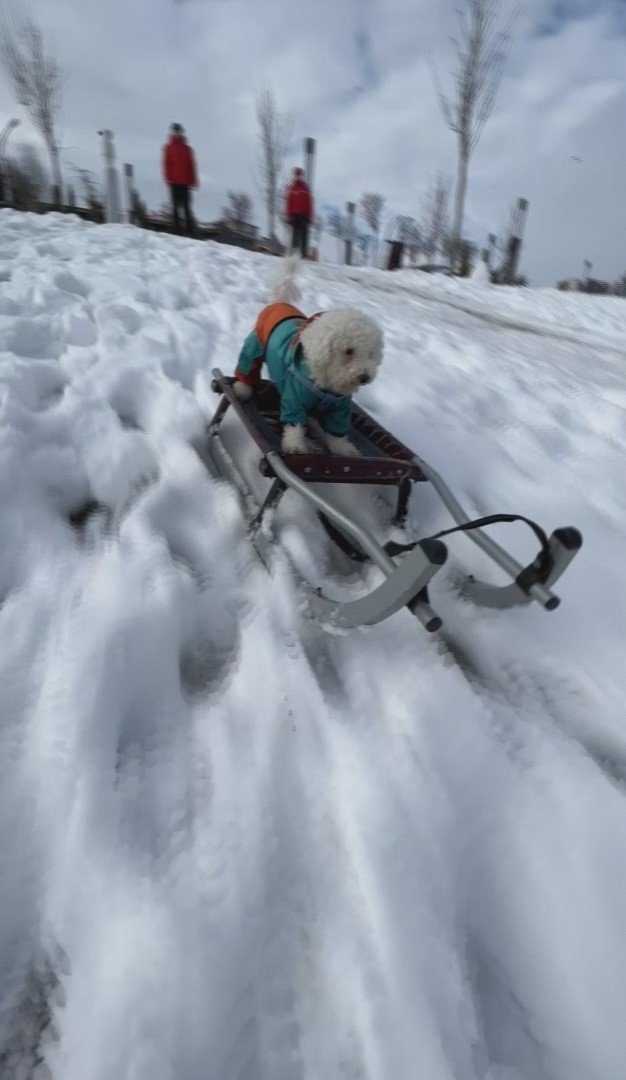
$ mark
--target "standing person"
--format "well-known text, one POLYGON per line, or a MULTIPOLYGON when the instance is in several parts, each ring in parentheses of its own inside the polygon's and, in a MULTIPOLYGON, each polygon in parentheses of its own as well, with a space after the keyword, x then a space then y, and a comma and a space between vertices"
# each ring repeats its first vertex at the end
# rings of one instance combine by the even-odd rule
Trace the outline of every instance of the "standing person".
POLYGON ((292 228, 292 250, 299 250, 303 258, 307 259, 308 239, 309 227, 313 220, 313 203, 310 190, 304 178, 303 168, 296 167, 293 171, 293 178, 287 189, 286 198, 286 218, 288 223, 292 228))
POLYGON ((170 128, 170 138, 163 148, 162 164, 164 181, 169 185, 171 194, 173 222, 175 228, 180 231, 181 219, 180 211, 184 213, 187 232, 191 233, 195 230, 191 208, 191 189, 198 187, 197 173, 194 152, 187 142, 182 124, 173 123, 170 128))

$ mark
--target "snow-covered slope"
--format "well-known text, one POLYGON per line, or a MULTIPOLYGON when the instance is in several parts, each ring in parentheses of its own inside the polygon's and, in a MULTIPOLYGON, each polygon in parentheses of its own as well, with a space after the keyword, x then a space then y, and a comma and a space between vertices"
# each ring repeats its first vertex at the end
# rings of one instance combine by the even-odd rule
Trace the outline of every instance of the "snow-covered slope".
MULTIPOLYGON (((624 481, 626 304, 531 290, 505 290, 418 275, 307 266, 302 276, 305 308, 355 303, 383 322, 387 354, 380 378, 362 394, 363 404, 441 471, 471 510, 524 512, 551 528, 569 523, 582 528, 586 545, 559 586, 563 606, 549 617, 536 608, 497 614, 463 605, 453 591, 455 566, 481 567, 481 555, 465 538, 456 538, 436 596, 452 645, 442 649, 406 612, 369 631, 329 637, 298 615, 297 585, 279 549, 271 577, 254 561, 233 492, 210 480, 195 449, 212 408, 211 367, 231 371, 240 340, 266 297, 270 260, 222 247, 3 211, 0 221, 0 1070, 1 1079, 116 1080, 616 1080, 626 1075, 625 1001, 626 901, 624 672, 626 503, 624 481), (92 500, 103 506, 83 522, 68 520, 92 500)), ((295 560, 314 575, 333 569, 315 522, 287 498, 279 526, 295 560)), ((449 522, 426 484, 412 499, 413 526, 428 535, 449 522)), ((498 534, 526 561, 533 544, 523 527, 498 534)), ((255 456, 230 426, 251 471, 255 456)))

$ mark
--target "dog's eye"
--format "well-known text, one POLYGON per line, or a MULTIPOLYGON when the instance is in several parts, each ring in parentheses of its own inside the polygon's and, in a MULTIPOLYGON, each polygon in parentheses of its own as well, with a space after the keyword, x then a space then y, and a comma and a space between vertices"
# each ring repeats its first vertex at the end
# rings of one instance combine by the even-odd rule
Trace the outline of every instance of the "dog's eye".
POLYGON ((345 355, 350 357, 354 355, 354 349, 350 347, 345 349, 345 355))

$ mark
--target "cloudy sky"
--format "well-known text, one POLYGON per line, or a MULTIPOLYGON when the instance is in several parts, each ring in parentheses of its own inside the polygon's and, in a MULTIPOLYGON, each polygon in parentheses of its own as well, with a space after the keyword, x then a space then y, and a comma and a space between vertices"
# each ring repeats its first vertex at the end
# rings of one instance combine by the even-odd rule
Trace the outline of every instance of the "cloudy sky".
MULTIPOLYGON (((281 107, 293 113, 295 138, 290 165, 298 162, 302 136, 318 139, 316 193, 321 203, 341 205, 370 189, 385 194, 389 214, 406 213, 418 217, 429 177, 442 169, 454 176, 456 144, 441 118, 426 58, 431 52, 445 79, 452 66, 449 39, 461 0, 29 0, 52 48, 68 69, 63 128, 64 162, 99 168, 98 127, 114 129, 120 160, 134 162, 139 188, 151 207, 158 208, 167 195, 160 178, 160 148, 171 120, 183 122, 197 154, 202 180, 196 208, 202 220, 218 215, 228 187, 255 191, 254 169, 255 149, 254 89, 262 79, 270 79, 281 107)), ((595 275, 612 279, 626 270, 626 0, 525 0, 496 113, 485 131, 473 161, 467 207, 467 234, 482 244, 487 232, 504 228, 513 199, 524 194, 530 202, 523 267, 534 284, 551 284, 559 277, 580 274, 584 257, 593 261, 595 275)), ((0 120, 22 115, 3 81, 0 85, 0 120)), ((12 141, 32 137, 25 122, 12 141)), ((264 223, 257 195, 258 221, 264 223)))

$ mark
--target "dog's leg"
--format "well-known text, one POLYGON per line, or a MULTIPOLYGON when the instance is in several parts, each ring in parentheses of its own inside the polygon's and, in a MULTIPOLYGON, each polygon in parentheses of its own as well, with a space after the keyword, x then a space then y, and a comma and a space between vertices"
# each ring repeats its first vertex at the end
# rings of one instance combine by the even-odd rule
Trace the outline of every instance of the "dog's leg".
POLYGON ((324 431, 315 417, 309 416, 307 426, 308 434, 316 441, 323 444, 326 438, 324 431))
POLYGON ((247 384, 237 379, 233 384, 233 391, 239 400, 244 402, 250 400, 253 394, 253 388, 247 384))
POLYGON ((301 425, 286 425, 283 432, 281 447, 284 453, 291 453, 306 454, 309 452, 305 436, 305 428, 301 425))
POLYGON ((324 438, 326 445, 331 453, 340 456, 361 456, 360 452, 352 442, 346 437, 339 437, 326 434, 324 438))

